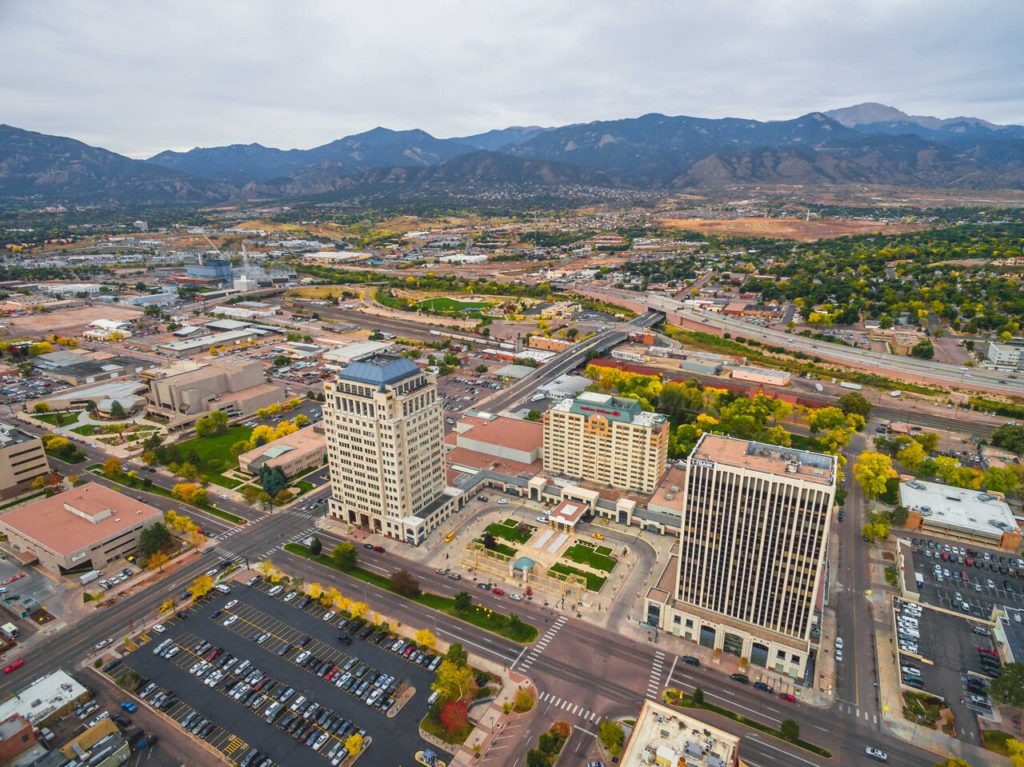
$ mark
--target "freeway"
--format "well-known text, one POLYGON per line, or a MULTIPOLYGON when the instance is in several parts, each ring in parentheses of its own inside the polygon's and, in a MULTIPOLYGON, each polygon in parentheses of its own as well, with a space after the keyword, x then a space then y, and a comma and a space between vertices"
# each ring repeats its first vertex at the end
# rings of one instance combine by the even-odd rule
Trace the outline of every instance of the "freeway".
POLYGON ((476 409, 497 412, 510 409, 524 400, 526 396, 537 388, 576 368, 582 364, 591 356, 598 355, 628 338, 629 332, 638 328, 650 327, 662 319, 660 312, 648 312, 616 327, 602 331, 566 350, 559 353, 545 364, 521 380, 481 401, 476 404, 476 409))
POLYGON ((756 325, 712 312, 703 312, 684 307, 683 303, 667 296, 608 288, 595 288, 591 291, 611 300, 625 299, 633 303, 641 303, 652 309, 674 314, 689 321, 703 324, 716 330, 725 331, 822 358, 841 365, 866 368, 891 377, 907 376, 917 380, 924 380, 949 388, 978 389, 1018 396, 1024 395, 1024 381, 1011 378, 1009 373, 982 368, 969 369, 946 363, 892 355, 831 343, 756 325))

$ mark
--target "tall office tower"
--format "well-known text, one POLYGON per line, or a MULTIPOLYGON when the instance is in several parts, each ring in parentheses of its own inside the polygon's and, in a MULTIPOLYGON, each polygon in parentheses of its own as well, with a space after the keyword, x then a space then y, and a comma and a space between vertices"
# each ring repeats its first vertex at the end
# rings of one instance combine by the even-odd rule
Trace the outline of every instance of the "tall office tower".
POLYGON ((545 471, 627 490, 648 493, 653 492, 666 468, 670 426, 665 415, 642 411, 637 400, 586 391, 574 399, 567 399, 555 405, 544 414, 543 461, 545 471))
POLYGON ((658 601, 647 595, 647 621, 704 646, 747 659, 748 663, 802 679, 812 647, 812 631, 817 600, 824 583, 827 535, 835 493, 836 457, 705 433, 689 456, 683 502, 679 551, 662 580, 665 598, 658 601))
POLYGON ((450 506, 451 496, 445 494, 445 473, 443 457, 443 417, 434 377, 403 357, 381 354, 347 365, 335 380, 325 383, 324 417, 332 493, 328 507, 329 516, 399 540, 420 543, 423 534, 436 525, 437 510, 450 506))

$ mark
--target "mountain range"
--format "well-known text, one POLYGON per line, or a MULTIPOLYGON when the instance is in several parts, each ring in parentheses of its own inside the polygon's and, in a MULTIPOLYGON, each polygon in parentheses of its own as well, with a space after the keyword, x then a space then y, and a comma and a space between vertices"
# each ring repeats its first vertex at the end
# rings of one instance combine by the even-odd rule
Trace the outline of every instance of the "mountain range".
POLYGON ((284 150, 252 144, 162 152, 146 160, 135 160, 70 139, 0 125, 0 206, 91 205, 207 204, 282 199, 406 198, 456 194, 465 198, 500 193, 556 195, 565 189, 670 191, 701 190, 739 184, 875 184, 920 187, 971 188, 1024 188, 1024 126, 994 124, 971 116, 945 119, 909 115, 893 107, 870 103, 770 122, 736 118, 710 119, 659 114, 554 127, 512 127, 443 140, 421 130, 395 131, 380 127, 306 150, 284 150))

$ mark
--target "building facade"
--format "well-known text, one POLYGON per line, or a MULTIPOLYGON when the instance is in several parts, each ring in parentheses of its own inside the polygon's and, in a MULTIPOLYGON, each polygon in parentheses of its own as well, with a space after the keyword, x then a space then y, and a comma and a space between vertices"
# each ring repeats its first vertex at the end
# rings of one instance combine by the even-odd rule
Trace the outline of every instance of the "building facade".
POLYGON ((646 622, 704 646, 746 659, 750 664, 802 679, 813 647, 812 636, 818 597, 824 583, 827 537, 835 491, 836 465, 832 456, 705 433, 689 456, 683 495, 679 553, 672 556, 663 580, 646 598, 646 622))
POLYGON ((434 378, 407 359, 389 355, 379 355, 352 363, 339 373, 337 380, 325 382, 324 423, 332 489, 328 512, 331 517, 397 539, 418 544, 420 535, 439 523, 439 515, 447 515, 452 496, 447 494, 443 453, 443 416, 434 378))
POLYGON ((326 439, 323 429, 318 423, 303 428, 294 433, 240 454, 238 458, 240 470, 251 475, 257 475, 265 465, 270 468, 280 468, 287 477, 291 478, 323 465, 326 457, 326 439))
POLYGON ((41 439, 4 424, 0 424, 0 499, 7 499, 21 494, 29 490, 32 482, 36 477, 48 475, 50 469, 41 439))
POLYGON ((188 423, 213 410, 223 410, 231 416, 245 416, 284 398, 284 388, 266 382, 260 361, 211 360, 207 362, 184 361, 144 373, 142 377, 150 386, 147 396, 152 412, 172 418, 171 427, 177 426, 179 421, 188 423), (188 417, 176 419, 177 415, 188 417))
POLYGON ((988 361, 997 367, 1019 369, 1024 367, 1024 342, 1019 342, 1001 343, 991 342, 988 346, 987 355, 988 361))
POLYGON ((636 400, 589 392, 585 392, 576 398, 564 400, 547 411, 543 419, 543 461, 544 471, 630 491, 649 493, 653 492, 666 468, 670 428, 667 418, 662 415, 643 411, 636 400))

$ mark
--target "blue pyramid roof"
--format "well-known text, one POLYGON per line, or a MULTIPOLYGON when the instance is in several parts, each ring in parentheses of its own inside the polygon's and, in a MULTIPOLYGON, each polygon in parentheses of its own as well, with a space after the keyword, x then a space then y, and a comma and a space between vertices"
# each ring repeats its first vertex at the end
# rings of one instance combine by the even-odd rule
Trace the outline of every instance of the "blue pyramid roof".
POLYGON ((380 354, 363 360, 350 363, 339 375, 339 379, 378 386, 392 384, 421 372, 419 367, 406 358, 397 356, 380 354))

